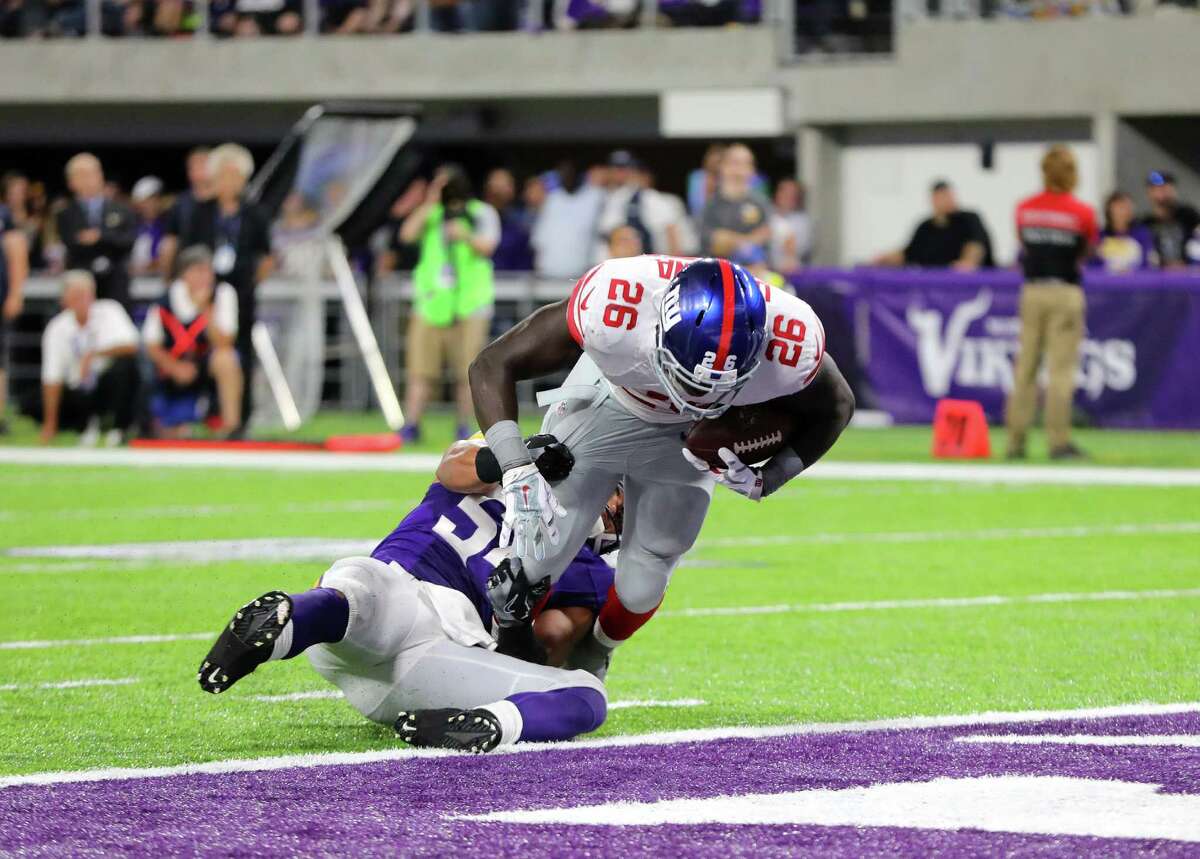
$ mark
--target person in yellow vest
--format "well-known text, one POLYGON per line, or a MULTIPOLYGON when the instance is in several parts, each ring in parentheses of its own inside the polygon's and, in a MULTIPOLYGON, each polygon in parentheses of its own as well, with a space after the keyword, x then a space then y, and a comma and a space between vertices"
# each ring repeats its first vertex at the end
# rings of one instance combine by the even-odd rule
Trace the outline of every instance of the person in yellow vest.
POLYGON ((473 410, 467 375, 469 364, 486 343, 494 304, 492 255, 500 239, 500 219, 494 208, 473 196, 470 182, 463 169, 455 165, 442 165, 431 182, 424 202, 405 219, 400 230, 400 242, 419 245, 419 257, 413 272, 414 293, 407 336, 406 359, 406 423, 401 433, 406 442, 419 441, 421 420, 434 388, 442 383, 445 364, 449 364, 455 382, 458 423, 456 439, 469 436, 473 410))

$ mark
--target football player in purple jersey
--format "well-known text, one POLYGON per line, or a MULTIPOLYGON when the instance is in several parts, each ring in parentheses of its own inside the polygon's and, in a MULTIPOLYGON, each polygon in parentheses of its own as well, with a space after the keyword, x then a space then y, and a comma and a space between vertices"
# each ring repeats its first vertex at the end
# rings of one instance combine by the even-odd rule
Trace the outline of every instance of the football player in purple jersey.
MULTIPOLYGON (((205 692, 220 693, 267 661, 305 654, 316 671, 342 690, 349 703, 370 720, 394 726, 399 736, 413 745, 483 752, 519 741, 563 740, 596 729, 605 720, 607 704, 605 685, 590 673, 569 668, 572 648, 589 631, 612 586, 614 570, 599 556, 619 543, 623 501, 618 485, 591 538, 529 619, 507 628, 518 636, 509 640, 494 621, 488 581, 509 574, 508 551, 497 546, 504 506, 497 496, 498 464, 481 439, 456 443, 445 455, 424 498, 368 556, 335 561, 312 589, 295 595, 273 590, 244 605, 225 627, 200 667, 198 679, 205 692)), ((552 482, 564 478, 574 463, 569 451, 550 434, 529 438, 530 453, 552 482)))

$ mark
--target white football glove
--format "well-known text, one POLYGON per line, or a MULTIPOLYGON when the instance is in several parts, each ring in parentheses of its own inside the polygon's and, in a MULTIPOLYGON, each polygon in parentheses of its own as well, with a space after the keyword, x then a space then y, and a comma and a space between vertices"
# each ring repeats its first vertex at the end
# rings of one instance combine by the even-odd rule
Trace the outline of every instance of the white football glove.
POLYGON ((747 465, 730 449, 723 447, 718 450, 718 454, 726 465, 724 469, 713 468, 704 460, 698 457, 685 447, 682 451, 684 457, 699 471, 712 473, 717 482, 754 501, 760 501, 763 494, 763 479, 761 470, 747 465))
POLYGON ((555 516, 566 516, 566 511, 558 502, 548 481, 543 477, 533 463, 506 470, 502 478, 502 492, 505 509, 499 543, 502 548, 511 545, 517 557, 524 561, 532 560, 541 561, 546 557, 546 541, 555 546, 560 542, 555 516))

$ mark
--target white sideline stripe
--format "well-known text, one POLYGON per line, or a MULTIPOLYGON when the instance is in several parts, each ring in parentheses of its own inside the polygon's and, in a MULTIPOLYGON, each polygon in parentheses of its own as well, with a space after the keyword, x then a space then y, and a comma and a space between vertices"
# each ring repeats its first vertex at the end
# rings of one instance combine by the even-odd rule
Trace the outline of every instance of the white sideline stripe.
POLYGON ((637 708, 687 708, 704 706, 708 703, 704 699, 688 698, 676 699, 657 700, 653 699, 641 700, 625 700, 609 702, 607 706, 608 711, 615 710, 637 708))
MULTIPOLYGON (((132 449, 104 449, 7 447, 0 449, 0 464, 82 467, 113 466, 153 468, 177 467, 320 471, 382 471, 432 474, 440 460, 439 454, 365 454, 292 451, 191 451, 132 449)), ((1200 469, 1171 469, 1076 466, 987 465, 923 463, 821 462, 805 471, 805 479, 884 481, 946 481, 950 482, 1085 485, 1200 486, 1200 469)))
POLYGON ((12 447, 0 449, 0 463, 30 466, 102 467, 106 466, 152 468, 174 467, 314 471, 388 471, 432 474, 441 460, 441 455, 412 453, 406 454, 376 453, 372 454, 334 453, 321 451, 167 450, 128 448, 99 450, 82 448, 42 448, 12 447))
POLYGON ((824 613, 871 611, 922 608, 958 608, 1030 604, 1120 601, 1200 597, 1200 588, 1186 589, 1168 589, 1063 593, 1046 593, 1014 596, 992 595, 973 597, 818 603, 782 604, 758 606, 694 608, 660 611, 658 617, 693 617, 750 615, 811 612, 824 613))
POLYGON ((42 649, 60 647, 136 644, 149 644, 213 639, 215 633, 211 632, 153 635, 140 635, 83 639, 18 640, 14 641, 0 641, 0 650, 42 649))
POLYGON ((132 560, 114 563, 114 559, 99 559, 91 562, 73 562, 57 563, 53 561, 23 563, 7 565, 0 565, 0 575, 49 575, 85 572, 120 573, 142 571, 154 566, 154 561, 132 560))
POLYGON ((956 742, 983 744, 999 743, 1003 744, 1024 745, 1058 744, 1071 745, 1111 747, 1126 746, 1152 746, 1200 748, 1200 735, 1007 735, 980 735, 956 738, 956 742))
MULTIPOLYGON (((243 560, 307 560, 327 562, 339 557, 369 554, 378 543, 376 538, 323 538, 281 537, 132 543, 14 547, 0 551, 0 557, 142 561, 187 561, 193 563, 219 563, 243 560)), ((1200 521, 1092 526, 1055 526, 1040 528, 1012 528, 887 532, 851 532, 818 534, 743 536, 705 539, 698 542, 696 550, 739 547, 802 544, 891 543, 901 544, 960 540, 999 540, 1053 538, 1083 538, 1101 536, 1138 536, 1200 534, 1200 521)))
MULTIPOLYGON (((685 708, 703 706, 708 703, 701 699, 685 698, 681 699, 653 700, 626 700, 609 702, 607 706, 608 711, 635 708, 685 708)), ((275 695, 253 695, 253 700, 268 703, 278 703, 308 700, 337 699, 344 698, 343 693, 337 690, 311 690, 307 691, 275 695)))
MULTIPOLYGON (((751 615, 793 613, 826 613, 929 608, 955 608, 1031 604, 1045 604, 1187 598, 1200 597, 1200 588, 1067 593, 1048 593, 1014 596, 991 595, 975 597, 796 604, 781 604, 761 606, 705 607, 660 611, 658 617, 694 617, 751 615)), ((35 649, 69 646, 88 646, 114 644, 147 644, 212 639, 213 633, 194 633, 132 636, 86 639, 0 641, 0 650, 35 649)))
POLYGON ((140 678, 131 678, 124 678, 106 679, 102 678, 28 684, 8 684, 0 685, 0 691, 17 691, 33 689, 56 690, 106 686, 121 686, 133 684, 140 682, 140 678))
MULTIPOLYGON (((668 745, 707 742, 729 739, 762 739, 790 736, 951 727, 1163 715, 1200 712, 1200 702, 1166 704, 1144 703, 1078 709, 986 712, 971 714, 905 717, 879 720, 683 730, 540 744, 520 744, 492 754, 524 754, 563 750, 668 745)), ((257 772, 336 765, 354 765, 405 759, 434 758, 457 755, 461 753, 437 749, 394 748, 367 752, 312 754, 226 760, 148 768, 108 768, 74 771, 46 772, 0 777, 0 789, 21 786, 157 778, 181 775, 257 772)))

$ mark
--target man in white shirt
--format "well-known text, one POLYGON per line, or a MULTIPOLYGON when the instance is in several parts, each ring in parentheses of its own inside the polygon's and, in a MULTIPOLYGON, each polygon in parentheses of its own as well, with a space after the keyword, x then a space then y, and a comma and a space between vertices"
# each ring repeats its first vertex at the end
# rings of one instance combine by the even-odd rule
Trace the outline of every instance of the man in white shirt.
POLYGON ((210 395, 215 386, 223 432, 228 433, 240 426, 242 393, 244 379, 235 344, 239 321, 237 291, 228 283, 217 283, 210 253, 204 245, 184 249, 178 259, 179 276, 170 286, 162 301, 151 308, 142 327, 142 337, 157 375, 150 408, 160 433, 179 436, 189 424, 203 420, 208 416, 210 395))
POLYGON ((31 410, 42 423, 40 439, 43 444, 49 443, 61 428, 82 429, 81 444, 92 446, 98 441, 102 422, 108 426, 104 441, 110 446, 118 446, 133 423, 137 391, 138 377, 135 358, 137 350, 137 331, 127 313, 117 300, 96 298, 96 284, 91 272, 73 269, 64 276, 63 311, 51 319, 42 336, 42 401, 31 410))
POLYGON ((684 208, 682 202, 652 188, 652 178, 644 171, 632 154, 625 150, 616 150, 609 157, 609 188, 597 225, 598 233, 593 252, 595 262, 607 259, 607 242, 610 235, 618 226, 627 225, 635 229, 640 235, 645 252, 672 255, 681 255, 695 251, 695 247, 686 247, 684 234, 679 225, 684 218, 684 208))
POLYGON ((549 278, 578 279, 591 265, 599 212, 604 200, 602 188, 580 177, 573 163, 563 162, 556 169, 560 185, 550 191, 534 225, 531 240, 535 255, 535 269, 541 276, 549 278))

